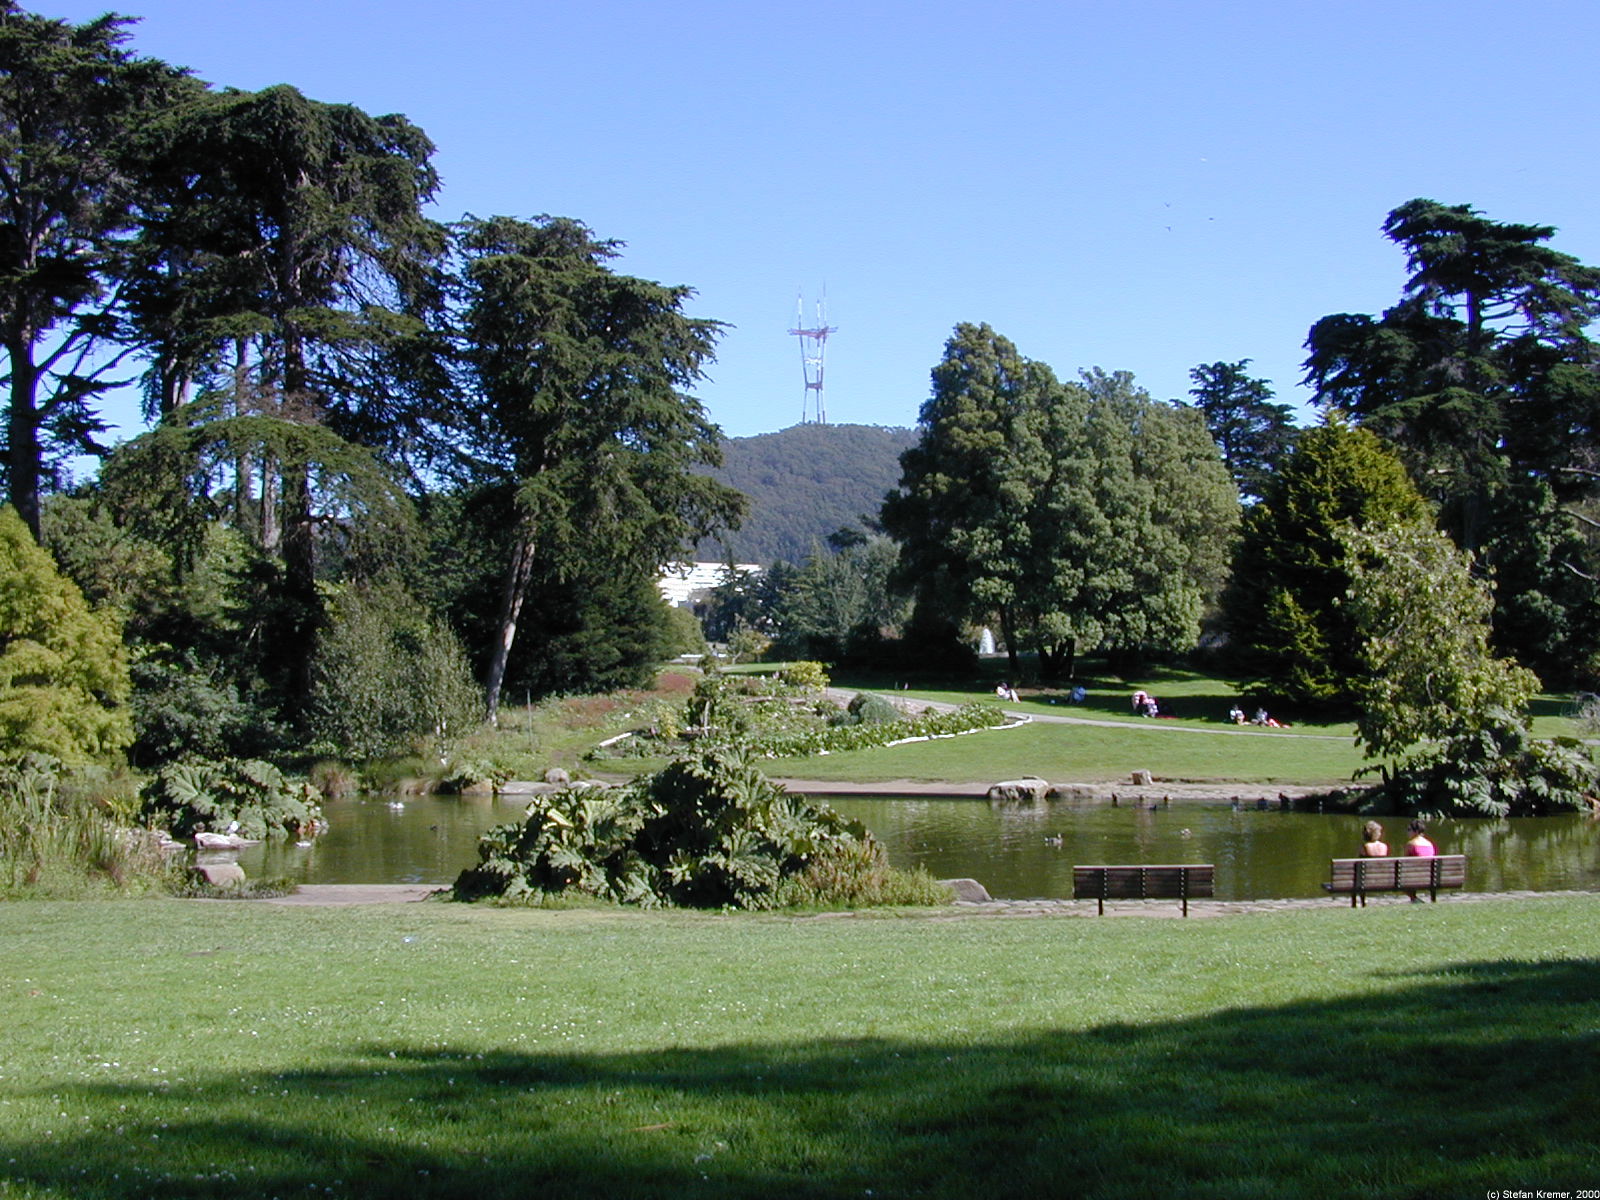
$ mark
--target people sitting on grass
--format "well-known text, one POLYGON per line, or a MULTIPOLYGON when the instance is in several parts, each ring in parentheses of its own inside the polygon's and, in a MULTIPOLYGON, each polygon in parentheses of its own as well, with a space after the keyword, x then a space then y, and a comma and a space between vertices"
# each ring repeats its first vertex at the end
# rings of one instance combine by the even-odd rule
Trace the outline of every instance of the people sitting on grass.
POLYGON ((996 686, 995 693, 997 698, 1011 702, 1016 702, 1018 699, 1018 695, 1015 689, 1010 685, 1009 681, 1003 680, 996 686))
POLYGON ((1155 697, 1142 690, 1138 690, 1133 694, 1132 702, 1134 714, 1145 717, 1152 718, 1160 715, 1158 703, 1155 697))
POLYGON ((1254 725, 1271 728, 1284 728, 1284 724, 1271 716, 1264 707, 1259 707, 1251 721, 1254 725))
POLYGON ((1230 709, 1228 715, 1228 720, 1235 725, 1242 725, 1248 723, 1245 714, 1239 705, 1237 701, 1234 701, 1230 709))

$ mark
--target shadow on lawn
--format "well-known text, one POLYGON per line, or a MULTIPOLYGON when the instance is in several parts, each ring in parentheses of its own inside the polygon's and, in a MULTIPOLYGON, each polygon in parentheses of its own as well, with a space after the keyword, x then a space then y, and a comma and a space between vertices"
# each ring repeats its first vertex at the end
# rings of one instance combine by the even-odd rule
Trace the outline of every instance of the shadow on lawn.
POLYGON ((485 1047, 365 1046, 336 1068, 292 1075, 218 1076, 160 1090, 141 1086, 51 1087, 65 1109, 93 1103, 121 1124, 22 1145, 0 1133, 0 1182, 81 1197, 407 1196, 411 1197, 642 1196, 1232 1196, 1469 1197, 1497 1189, 1600 1184, 1600 963, 1476 964, 1418 977, 1392 973, 1393 991, 1346 1000, 1239 1009, 1168 1024, 1117 1025, 1084 1032, 1033 1031, 986 1042, 875 1039, 600 1055, 508 1053, 485 1047))

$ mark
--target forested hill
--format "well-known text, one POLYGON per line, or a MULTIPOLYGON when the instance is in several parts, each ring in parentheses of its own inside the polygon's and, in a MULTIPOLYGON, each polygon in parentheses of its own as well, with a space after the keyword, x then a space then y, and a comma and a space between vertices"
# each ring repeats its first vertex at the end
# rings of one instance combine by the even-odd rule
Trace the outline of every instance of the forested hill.
POLYGON ((917 440, 913 429, 874 426, 802 424, 774 433, 727 440, 723 445, 724 466, 712 474, 749 496, 750 508, 742 529, 718 541, 706 540, 697 547, 696 557, 703 561, 724 560, 731 549, 735 561, 768 564, 777 559, 801 564, 811 552, 814 543, 845 525, 859 526, 863 513, 875 519, 885 494, 899 483, 899 455, 917 440))

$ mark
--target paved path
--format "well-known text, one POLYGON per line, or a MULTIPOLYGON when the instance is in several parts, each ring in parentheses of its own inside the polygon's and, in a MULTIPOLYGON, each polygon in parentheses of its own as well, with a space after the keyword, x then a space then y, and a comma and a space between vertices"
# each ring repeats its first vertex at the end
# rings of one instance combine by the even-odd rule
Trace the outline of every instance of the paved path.
MULTIPOLYGON (((1007 716, 1021 721, 1054 724, 1082 725, 1148 732, 1187 733, 1220 736, 1266 737, 1287 737, 1314 740, 1351 741, 1351 735, 1297 733, 1290 729, 1268 729, 1248 726, 1194 727, 1158 718, 1150 720, 1121 720, 1076 716, 1063 713, 1049 713, 1003 709, 1007 716)), ((938 711, 954 711, 960 706, 950 702, 923 699, 902 693, 889 692, 884 694, 898 702, 917 704, 938 711)), ((829 687, 826 691, 829 697, 844 705, 856 694, 853 690, 829 687)))
MULTIPOLYGON (((1096 917, 1098 908, 1094 900, 1035 899, 964 902, 908 912, 907 919, 944 920, 990 917, 1096 917)), ((265 899, 259 902, 293 906, 342 906, 420 902, 443 888, 433 885, 398 885, 304 885, 293 895, 265 899)), ((1195 919, 1259 912, 1348 908, 1348 901, 1344 897, 1247 900, 1190 900, 1189 915, 1195 919)), ((1105 917, 1179 918, 1183 915, 1177 901, 1106 901, 1105 917)), ((1594 896, 1586 892, 1544 892, 1520 891, 1501 893, 1454 892, 1440 902, 1447 904, 1508 899, 1533 899, 1556 896, 1594 896)), ((819 920, 882 915, 872 910, 816 914, 796 920, 819 920)), ((1368 907, 1408 906, 1410 902, 1401 896, 1370 896, 1368 907)))
POLYGON ((263 903, 293 906, 337 906, 418 902, 444 889, 449 885, 427 884, 335 885, 321 884, 303 884, 292 894, 262 899, 263 903))

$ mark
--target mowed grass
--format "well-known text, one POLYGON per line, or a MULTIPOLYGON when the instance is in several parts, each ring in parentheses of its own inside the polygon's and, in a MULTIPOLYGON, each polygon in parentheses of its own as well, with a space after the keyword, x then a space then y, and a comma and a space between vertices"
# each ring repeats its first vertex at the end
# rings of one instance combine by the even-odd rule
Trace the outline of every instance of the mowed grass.
POLYGON ((730 1197, 1070 1196, 1266 1197, 1481 1196, 1492 1189, 1594 1187, 1600 1167, 1600 898, 1325 908, 1184 921, 1136 918, 830 917, 500 910, 434 904, 338 909, 176 901, 0 904, 0 997, 6 1052, 0 1066, 0 1195, 8 1197, 730 1197))
MULTIPOLYGON (((1080 681, 1087 692, 1083 704, 1067 704, 1067 688, 1023 687, 1017 702, 1004 702, 1004 709, 1046 719, 1027 727, 909 745, 774 762, 771 774, 812 779, 881 782, 896 780, 978 782, 1032 775, 1055 781, 1125 780, 1133 770, 1146 769, 1165 780, 1341 786, 1370 765, 1354 742, 1355 725, 1349 720, 1295 719, 1287 729, 1237 728, 1224 720, 1236 698, 1251 715, 1255 708, 1228 679, 1173 667, 1133 679, 1087 674, 1080 681), (1166 716, 1155 719, 1134 716, 1129 702, 1136 689, 1155 694, 1166 716), (1065 724, 1046 720, 1054 715, 1115 724, 1065 724)), ((997 702, 992 689, 1004 664, 990 659, 985 676, 960 686, 898 688, 892 679, 842 675, 835 686, 951 703, 997 702)), ((1576 732, 1567 697, 1539 696, 1531 709, 1538 736, 1573 736, 1576 732)))

